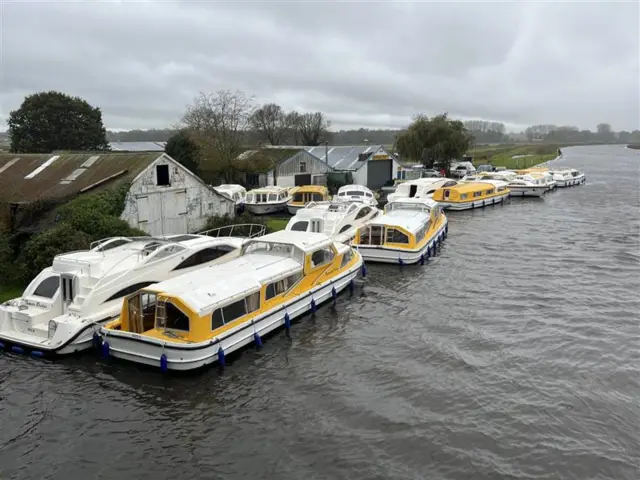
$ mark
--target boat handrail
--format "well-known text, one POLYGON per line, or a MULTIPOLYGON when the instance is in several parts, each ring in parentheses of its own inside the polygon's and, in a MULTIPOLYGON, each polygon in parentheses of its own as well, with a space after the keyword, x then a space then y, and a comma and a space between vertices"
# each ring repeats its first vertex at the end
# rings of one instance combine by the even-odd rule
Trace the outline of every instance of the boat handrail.
POLYGON ((263 236, 266 232, 266 225, 260 224, 247 223, 243 224, 237 224, 224 226, 200 232, 197 234, 214 237, 241 237, 254 238, 263 236), (239 234, 233 235, 235 229, 239 234), (222 233, 228 231, 227 235, 222 233), (248 227, 249 234, 246 233, 248 227))

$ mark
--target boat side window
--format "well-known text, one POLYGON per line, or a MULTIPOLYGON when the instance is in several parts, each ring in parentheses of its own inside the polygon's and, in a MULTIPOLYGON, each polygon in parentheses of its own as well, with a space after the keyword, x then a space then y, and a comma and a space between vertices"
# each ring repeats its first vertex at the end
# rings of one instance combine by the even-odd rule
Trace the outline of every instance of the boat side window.
POLYGON ((299 272, 285 278, 271 283, 267 285, 265 299, 268 300, 278 295, 282 294, 286 292, 290 289, 302 278, 302 274, 299 272))
POLYGON ((244 297, 242 299, 222 307, 222 312, 225 323, 228 323, 247 314, 246 306, 244 297))
POLYGON ((42 281, 40 283, 33 293, 33 295, 39 296, 45 298, 52 298, 58 290, 60 285, 60 276, 51 276, 46 278, 42 281))
POLYGON ((371 232, 370 243, 373 245, 382 245, 383 241, 383 233, 384 227, 382 226, 378 226, 374 225, 372 226, 371 227, 371 232))
POLYGON ((308 221, 300 221, 295 223, 294 223, 291 228, 292 231, 307 231, 308 223, 308 221))
POLYGON ((340 229, 339 233, 343 233, 352 228, 352 225, 348 224, 346 224, 340 229))
POLYGON ((444 190, 444 198, 449 198, 450 194, 450 190, 444 190))
POLYGON ((409 240, 408 236, 402 232, 396 229, 392 228, 387 228, 386 237, 386 243, 391 243, 408 244, 409 240))
POLYGON ((96 251, 102 251, 102 252, 121 246, 131 242, 128 240, 123 239, 119 239, 110 242, 96 249, 96 251))
POLYGON ((323 195, 320 193, 312 193, 312 201, 323 201, 323 195))
POLYGON ((363 207, 358 213, 355 218, 358 219, 362 218, 369 214, 371 210, 371 208, 367 207, 363 207))
POLYGON ((166 328, 169 329, 185 331, 189 331, 189 317, 184 313, 176 306, 169 302, 165 302, 166 328))
POLYGON ((340 269, 341 268, 345 267, 352 259, 353 258, 353 254, 351 248, 349 248, 343 255, 340 269))
POLYGON ((468 194, 466 193, 462 193, 464 194, 460 194, 460 199, 462 200, 466 200, 468 196, 468 194))
POLYGON ((246 202, 248 203, 252 203, 254 198, 254 194, 247 194, 246 198, 246 202))
POLYGON ((177 266, 173 270, 178 270, 188 268, 206 263, 214 260, 233 250, 234 248, 227 245, 220 245, 215 247, 206 248, 195 253, 185 259, 177 266))
POLYGON ((341 192, 337 195, 344 197, 342 196, 346 196, 346 192, 342 191, 344 192, 341 192))
POLYGON ((214 330, 218 328, 223 326, 224 324, 222 313, 222 310, 219 308, 212 313, 212 322, 211 329, 214 330))
POLYGON ((269 194, 268 197, 268 201, 271 202, 277 201, 277 195, 275 194, 269 194))
POLYGON ((489 195, 493 194, 494 193, 493 189, 489 189, 491 190, 486 190, 486 194, 489 195))
POLYGON ((370 242, 370 227, 365 227, 361 229, 360 228, 360 233, 359 244, 364 245, 368 245, 370 242))
POLYGON ((473 197, 479 197, 483 194, 482 193, 481 191, 475 191, 477 192, 473 192, 473 197))
POLYGON ((112 301, 132 294, 139 290, 140 290, 154 283, 158 283, 155 281, 149 281, 147 282, 142 282, 131 285, 124 288, 115 293, 110 297, 103 302, 104 303, 112 301))
POLYGON ((293 197, 293 201, 295 202, 302 203, 303 201, 303 194, 301 193, 295 193, 293 197))
POLYGON ((312 266, 313 268, 328 264, 333 260, 334 254, 333 250, 330 248, 322 248, 312 253, 311 260, 312 266))

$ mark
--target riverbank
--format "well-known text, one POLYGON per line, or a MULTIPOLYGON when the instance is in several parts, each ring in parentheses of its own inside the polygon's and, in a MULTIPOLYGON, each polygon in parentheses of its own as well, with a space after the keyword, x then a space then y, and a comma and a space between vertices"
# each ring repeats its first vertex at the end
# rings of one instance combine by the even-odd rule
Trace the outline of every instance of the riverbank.
POLYGON ((632 143, 627 145, 627 148, 631 149, 640 150, 640 143, 632 143))
POLYGON ((557 157, 557 148, 561 148, 565 145, 545 144, 530 144, 526 145, 493 145, 477 147, 466 153, 472 157, 474 165, 489 164, 495 166, 503 166, 509 169, 518 169, 531 167, 552 160, 557 157))

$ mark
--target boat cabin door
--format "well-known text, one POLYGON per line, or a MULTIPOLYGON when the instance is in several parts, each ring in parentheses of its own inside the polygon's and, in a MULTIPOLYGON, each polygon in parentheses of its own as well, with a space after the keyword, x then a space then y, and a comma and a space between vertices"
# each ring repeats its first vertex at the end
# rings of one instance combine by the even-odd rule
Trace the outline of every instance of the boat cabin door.
POLYGON ((311 227, 310 231, 313 232, 318 233, 322 233, 323 231, 322 219, 312 219, 310 223, 311 227))
POLYGON ((412 184, 411 186, 410 184, 409 198, 414 198, 416 195, 418 187, 417 185, 412 184))
POLYGON ((62 297, 62 302, 61 302, 63 314, 67 312, 68 305, 73 302, 76 294, 75 281, 75 275, 71 274, 61 274, 60 276, 62 297))
POLYGON ((370 235, 370 244, 380 246, 383 244, 383 239, 384 227, 379 225, 372 225, 370 235))

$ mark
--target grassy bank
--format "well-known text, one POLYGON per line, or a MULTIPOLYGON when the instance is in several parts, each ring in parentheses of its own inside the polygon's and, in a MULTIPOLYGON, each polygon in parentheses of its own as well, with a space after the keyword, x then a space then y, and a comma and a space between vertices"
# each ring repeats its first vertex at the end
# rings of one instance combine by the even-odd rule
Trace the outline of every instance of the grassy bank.
POLYGON ((633 149, 640 150, 640 143, 632 143, 627 145, 627 148, 633 149))
POLYGON ((4 302, 11 299, 16 298, 21 296, 23 289, 22 287, 6 286, 0 284, 0 303, 4 302))
POLYGON ((559 145, 535 144, 527 145, 494 145, 477 147, 467 153, 473 157, 473 162, 476 166, 483 164, 490 164, 496 166, 503 166, 509 169, 527 168, 556 158, 559 145))
POLYGON ((266 220, 266 224, 269 230, 273 231, 277 231, 284 230, 286 226, 289 221, 289 218, 280 218, 275 217, 271 218, 267 218, 266 220))

